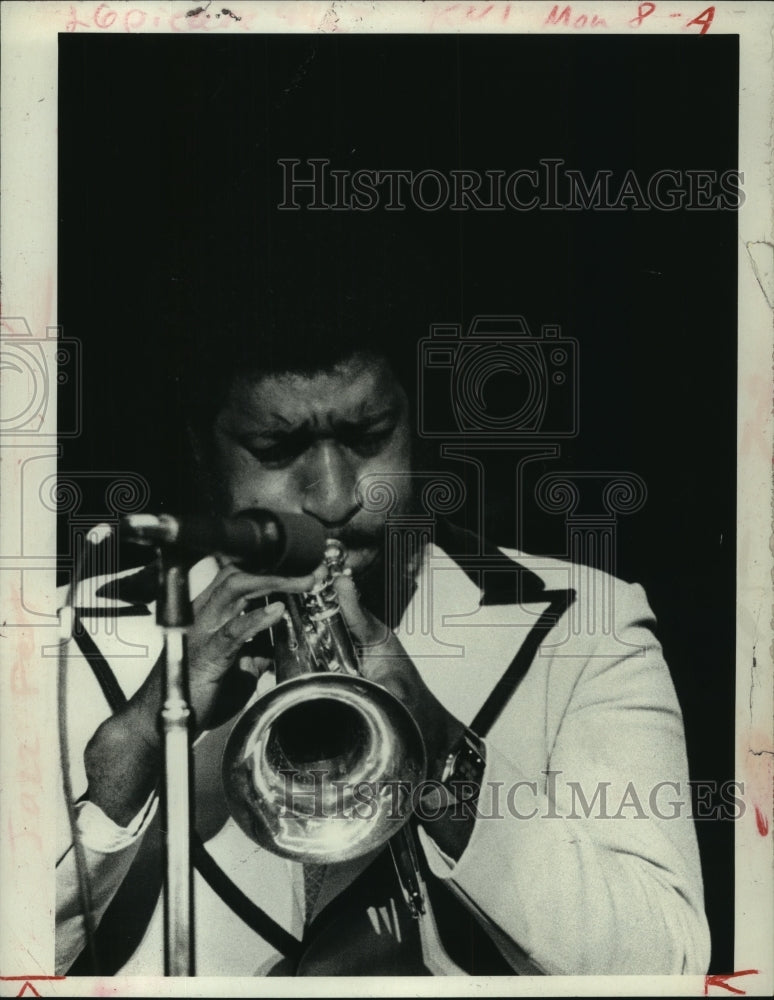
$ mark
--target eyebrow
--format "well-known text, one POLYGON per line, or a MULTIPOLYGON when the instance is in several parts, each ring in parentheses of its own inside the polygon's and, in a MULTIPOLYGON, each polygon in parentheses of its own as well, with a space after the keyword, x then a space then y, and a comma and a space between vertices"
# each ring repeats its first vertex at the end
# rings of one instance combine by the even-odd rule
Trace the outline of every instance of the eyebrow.
MULTIPOLYGON (((282 414, 272 411, 267 416, 264 424, 250 428, 234 428, 233 435, 242 442, 253 440, 257 437, 276 438, 299 438, 311 437, 320 431, 319 421, 307 419, 297 425, 282 414)), ((356 430, 364 426, 375 425, 388 420, 398 420, 401 406, 396 402, 372 413, 368 412, 369 403, 365 401, 359 405, 352 415, 344 416, 332 420, 329 415, 324 422, 334 431, 338 430, 351 431, 356 430)))

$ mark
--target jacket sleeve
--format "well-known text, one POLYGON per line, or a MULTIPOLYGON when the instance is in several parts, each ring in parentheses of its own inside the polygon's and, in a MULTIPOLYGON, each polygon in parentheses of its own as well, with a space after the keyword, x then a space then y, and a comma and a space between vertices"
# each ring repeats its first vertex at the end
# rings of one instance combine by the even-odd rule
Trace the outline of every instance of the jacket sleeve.
POLYGON ((475 825, 467 846, 456 864, 441 854, 423 829, 422 838, 432 871, 448 884, 485 925, 514 969, 523 972, 524 958, 547 974, 704 974, 709 962, 709 933, 704 911, 702 875, 691 809, 683 721, 671 678, 652 628, 654 624, 642 587, 616 582, 615 631, 624 653, 602 655, 599 641, 569 636, 560 656, 532 666, 544 673, 546 736, 535 726, 536 739, 545 739, 541 766, 518 758, 509 735, 536 720, 525 720, 518 695, 509 703, 487 741, 487 760, 475 825))
MULTIPOLYGON (((157 796, 153 793, 127 828, 117 826, 95 805, 83 799, 88 788, 83 757, 86 744, 99 725, 112 713, 90 667, 74 642, 68 644, 65 691, 59 691, 59 718, 64 724, 59 745, 67 750, 62 754, 57 808, 56 851, 56 974, 64 974, 86 946, 85 903, 89 898, 94 927, 98 925, 129 869, 157 809, 157 796), (74 830, 65 795, 64 767, 68 769, 74 803, 73 808, 74 830), (74 832, 81 849, 76 848, 74 832)), ((139 684, 151 661, 148 656, 139 655, 123 660, 130 690, 139 684)))
POLYGON ((79 803, 76 807, 76 827, 81 850, 82 868, 78 863, 75 846, 72 837, 56 865, 56 975, 65 974, 86 945, 86 930, 83 916, 86 899, 90 899, 90 910, 96 928, 126 875, 138 850, 143 835, 155 815, 157 799, 154 793, 127 829, 118 827, 96 806, 88 802, 79 803))

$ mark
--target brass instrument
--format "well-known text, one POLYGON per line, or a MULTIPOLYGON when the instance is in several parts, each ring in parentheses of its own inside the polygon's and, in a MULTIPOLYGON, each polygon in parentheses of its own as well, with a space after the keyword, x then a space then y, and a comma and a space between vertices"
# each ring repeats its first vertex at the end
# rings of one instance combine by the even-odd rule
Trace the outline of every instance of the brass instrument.
POLYGON ((340 542, 330 539, 325 550, 326 579, 308 594, 281 594, 287 610, 274 635, 276 686, 247 709, 236 723, 225 748, 222 764, 223 784, 230 813, 246 835, 275 854, 301 862, 321 864, 351 860, 389 842, 405 898, 414 917, 424 912, 414 844, 409 821, 412 790, 426 775, 426 754, 423 739, 413 716, 391 692, 361 675, 357 654, 340 610, 334 580, 342 572, 346 553, 340 542))

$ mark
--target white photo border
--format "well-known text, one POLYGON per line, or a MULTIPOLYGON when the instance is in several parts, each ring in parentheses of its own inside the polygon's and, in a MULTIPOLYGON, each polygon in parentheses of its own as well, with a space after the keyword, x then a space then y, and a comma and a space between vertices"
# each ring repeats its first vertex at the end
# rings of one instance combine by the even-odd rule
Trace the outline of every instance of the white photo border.
MULTIPOLYGON (((772 398, 772 313, 774 306, 774 215, 771 154, 774 113, 774 71, 771 60, 774 3, 732 2, 568 4, 484 2, 294 2, 230 4, 242 16, 208 24, 192 2, 28 2, 8 0, 2 4, 2 78, 0 84, 2 143, 2 199, 1 256, 3 336, 29 337, 52 365, 55 353, 57 212, 57 38, 61 32, 167 32, 346 33, 575 33, 593 28, 612 34, 724 33, 738 35, 740 46, 740 116, 739 167, 744 173, 745 202, 739 211, 738 276, 737 671, 736 777, 745 782, 749 808, 736 826, 735 958, 728 982, 737 990, 768 996, 774 991, 774 865, 772 815, 774 752, 772 681, 772 398)), ((24 461, 38 461, 55 476, 57 463, 54 386, 47 411, 33 437, 5 434, 0 442, 3 504, 0 521, 0 622, 25 621, 24 626, 1 629, 0 725, 0 995, 101 996, 436 996, 468 994, 572 996, 727 995, 722 977, 550 977, 546 978, 269 980, 197 978, 185 981, 144 977, 108 980, 53 978, 53 842, 44 832, 53 828, 56 739, 55 657, 45 678, 29 670, 33 650, 56 645, 55 512, 41 512, 35 530, 38 545, 30 556, 19 551, 19 527, 25 514, 20 485, 24 461), (22 577, 36 608, 51 608, 38 622, 20 606, 22 577)), ((9 411, 24 409, 27 399, 13 399, 9 411)), ((29 378, 30 403, 41 386, 29 378)))

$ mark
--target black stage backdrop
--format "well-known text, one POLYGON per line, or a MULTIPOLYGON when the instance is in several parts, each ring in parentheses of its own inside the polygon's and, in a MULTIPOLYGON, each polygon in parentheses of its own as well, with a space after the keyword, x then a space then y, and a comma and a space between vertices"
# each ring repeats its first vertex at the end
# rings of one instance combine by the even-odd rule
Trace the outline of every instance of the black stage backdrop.
MULTIPOLYGON (((693 780, 733 780, 734 720, 736 392, 736 214, 727 210, 644 207, 619 210, 424 208, 411 203, 399 211, 278 211, 283 196, 279 158, 328 159, 332 170, 482 171, 548 170, 541 160, 559 160, 591 179, 609 170, 615 192, 630 169, 643 186, 660 170, 680 171, 684 190, 691 170, 718 176, 737 167, 738 46, 736 37, 388 36, 111 37, 61 35, 59 79, 59 320, 65 336, 82 341, 81 377, 60 386, 60 423, 81 430, 62 440, 61 477, 77 480, 84 498, 60 513, 61 580, 72 565, 73 523, 93 523, 116 511, 105 500, 105 484, 120 473, 135 473, 150 487, 144 510, 183 513, 195 507, 196 489, 188 467, 175 364, 183 357, 215 358, 223 329, 261 317, 269 290, 298 349, 343 324, 359 321, 415 354, 431 323, 468 323, 477 315, 522 315, 537 339, 544 323, 577 341, 578 434, 562 439, 560 455, 528 464, 517 503, 513 458, 506 449, 486 457, 485 523, 492 540, 559 557, 566 553, 565 520, 535 504, 535 483, 547 471, 634 472, 648 487, 643 508, 617 521, 617 574, 646 587, 685 714, 693 780)), ((699 820, 698 828, 713 941, 712 972, 733 969, 733 822, 699 820)), ((434 389, 421 404, 451 430, 449 372, 433 369, 434 389)), ((486 384, 492 411, 508 412, 508 393, 516 390, 505 373, 486 384)), ((566 392, 550 399, 552 427, 568 429, 573 405, 566 392)), ((468 481, 473 465, 449 458, 443 465, 468 481)), ((472 524, 471 498, 455 516, 472 524)), ((124 566, 147 554, 121 550, 124 566)), ((533 193, 527 180, 519 190, 523 202, 533 193)), ((427 443, 437 459, 442 438, 427 443)))

